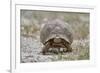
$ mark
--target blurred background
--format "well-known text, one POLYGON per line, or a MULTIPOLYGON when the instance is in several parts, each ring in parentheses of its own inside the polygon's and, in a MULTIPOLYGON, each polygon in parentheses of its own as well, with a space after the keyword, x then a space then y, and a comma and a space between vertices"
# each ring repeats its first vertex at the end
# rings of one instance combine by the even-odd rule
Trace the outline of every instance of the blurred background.
POLYGON ((20 15, 20 20, 21 20, 20 24, 21 30, 20 28, 21 33, 20 38, 21 45, 20 49, 21 47, 21 61, 22 63, 33 62, 43 62, 56 61, 73 60, 89 60, 89 32, 90 34, 89 29, 90 15, 89 13, 75 12, 64 12, 48 11, 41 11, 37 10, 39 11, 31 10, 21 10, 20 13, 21 17, 20 15), (69 24, 71 28, 74 39, 73 43, 72 44, 73 52, 71 53, 67 53, 63 55, 62 54, 54 55, 46 55, 46 56, 41 54, 40 51, 41 51, 43 46, 41 42, 40 41, 40 31, 42 24, 45 24, 47 20, 48 21, 52 19, 60 19, 64 21, 64 22, 69 24))

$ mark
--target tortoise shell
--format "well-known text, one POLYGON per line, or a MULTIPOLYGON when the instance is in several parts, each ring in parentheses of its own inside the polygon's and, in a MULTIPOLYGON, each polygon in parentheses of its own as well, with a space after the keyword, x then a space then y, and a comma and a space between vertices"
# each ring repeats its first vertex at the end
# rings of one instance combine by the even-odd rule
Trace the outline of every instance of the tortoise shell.
POLYGON ((70 30, 71 29, 69 24, 68 24, 61 20, 57 19, 53 20, 47 22, 41 27, 40 34, 40 41, 45 45, 46 42, 53 38, 59 37, 65 40, 66 43, 67 41, 70 45, 73 41, 73 37, 72 34, 70 30))

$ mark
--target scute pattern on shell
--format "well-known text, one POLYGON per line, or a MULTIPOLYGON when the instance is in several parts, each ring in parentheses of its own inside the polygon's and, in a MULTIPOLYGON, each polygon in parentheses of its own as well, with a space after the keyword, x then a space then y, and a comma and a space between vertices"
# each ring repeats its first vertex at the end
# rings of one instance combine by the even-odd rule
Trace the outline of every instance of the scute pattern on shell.
POLYGON ((71 44, 73 41, 72 33, 70 31, 70 25, 61 20, 57 19, 56 19, 54 20, 49 21, 45 24, 44 25, 41 29, 40 34, 40 39, 43 44, 50 39, 54 38, 57 34, 59 36, 71 44))

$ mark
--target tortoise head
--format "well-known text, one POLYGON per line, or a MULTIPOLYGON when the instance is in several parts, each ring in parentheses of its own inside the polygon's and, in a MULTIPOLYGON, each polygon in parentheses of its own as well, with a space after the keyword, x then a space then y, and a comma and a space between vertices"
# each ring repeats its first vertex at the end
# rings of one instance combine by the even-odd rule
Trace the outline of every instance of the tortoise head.
POLYGON ((61 38, 59 37, 55 37, 53 41, 55 43, 61 43, 61 38))

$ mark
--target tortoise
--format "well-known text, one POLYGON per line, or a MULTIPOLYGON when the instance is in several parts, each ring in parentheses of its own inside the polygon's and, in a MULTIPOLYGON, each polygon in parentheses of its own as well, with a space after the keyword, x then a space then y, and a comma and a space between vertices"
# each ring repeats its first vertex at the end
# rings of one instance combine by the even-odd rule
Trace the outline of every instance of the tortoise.
POLYGON ((49 48, 58 48, 59 50, 60 53, 60 48, 66 48, 66 49, 62 51, 64 52, 72 52, 72 48, 71 45, 73 41, 73 38, 72 33, 71 33, 69 24, 64 22, 64 21, 57 19, 53 19, 55 20, 50 20, 45 23, 41 28, 40 33, 40 39, 41 43, 45 46, 42 48, 42 53, 45 54, 46 54, 47 51, 48 53, 49 48))

